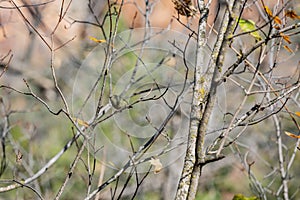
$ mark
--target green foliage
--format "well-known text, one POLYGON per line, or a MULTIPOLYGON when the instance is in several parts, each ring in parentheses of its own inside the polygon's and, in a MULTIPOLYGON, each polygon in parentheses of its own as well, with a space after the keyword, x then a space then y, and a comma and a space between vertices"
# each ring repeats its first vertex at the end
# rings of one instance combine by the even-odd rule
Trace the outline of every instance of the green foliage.
POLYGON ((238 194, 234 195, 234 196, 232 200, 258 200, 258 197, 252 196, 254 197, 245 197, 245 196, 241 194, 238 194))
POLYGON ((221 196, 220 192, 219 192, 215 190, 212 190, 206 193, 200 193, 196 196, 196 200, 220 200, 222 199, 221 196))

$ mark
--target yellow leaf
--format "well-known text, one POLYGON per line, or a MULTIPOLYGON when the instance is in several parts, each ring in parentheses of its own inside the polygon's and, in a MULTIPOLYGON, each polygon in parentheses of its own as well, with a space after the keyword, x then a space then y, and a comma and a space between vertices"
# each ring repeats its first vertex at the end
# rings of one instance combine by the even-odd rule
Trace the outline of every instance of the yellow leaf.
POLYGON ((255 196, 250 197, 246 197, 242 194, 235 194, 232 200, 258 200, 259 198, 255 196))
POLYGON ((273 17, 272 11, 267 7, 269 6, 264 6, 264 8, 267 14, 271 17, 273 17))
POLYGON ((71 117, 73 118, 71 119, 75 121, 73 122, 79 123, 77 124, 87 127, 90 125, 88 123, 80 119, 76 118, 71 117))
POLYGON ((107 41, 103 39, 98 39, 94 37, 91 37, 90 35, 89 39, 97 43, 104 43, 107 41))
POLYGON ((251 31, 250 35, 252 35, 255 39, 259 41, 260 40, 262 39, 258 31, 254 31, 257 29, 255 25, 255 22, 251 20, 241 19, 243 18, 239 19, 238 23, 240 27, 243 32, 249 32, 251 31))
POLYGON ((300 116, 300 112, 295 112, 295 113, 299 118, 300 116))
POLYGON ((288 52, 293 53, 293 50, 291 49, 286 45, 283 46, 288 52))
POLYGON ((300 135, 296 135, 292 133, 285 131, 286 132, 284 133, 290 137, 300 139, 300 135))
POLYGON ((162 167, 163 167, 159 159, 150 158, 152 159, 149 161, 152 166, 153 164, 154 168, 154 173, 156 174, 161 171, 162 167))
POLYGON ((282 23, 279 17, 277 16, 274 17, 274 22, 277 24, 281 24, 282 23))
POLYGON ((292 19, 300 19, 300 15, 299 17, 294 10, 288 10, 285 14, 285 16, 290 17, 292 19))

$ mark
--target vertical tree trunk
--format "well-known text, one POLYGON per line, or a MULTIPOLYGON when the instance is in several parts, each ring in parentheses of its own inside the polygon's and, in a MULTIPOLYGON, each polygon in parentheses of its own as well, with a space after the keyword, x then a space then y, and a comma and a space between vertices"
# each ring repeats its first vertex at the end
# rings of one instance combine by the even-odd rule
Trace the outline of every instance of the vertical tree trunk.
MULTIPOLYGON (((176 196, 176 200, 195 199, 197 189, 202 167, 211 160, 207 160, 204 151, 204 141, 208 123, 210 118, 213 106, 215 101, 217 88, 224 60, 226 48, 228 44, 227 38, 232 34, 236 23, 236 16, 232 16, 240 10, 240 4, 239 0, 232 0, 227 4, 227 8, 225 12, 220 31, 219 31, 217 40, 213 50, 211 58, 212 62, 208 68, 204 65, 203 61, 206 55, 204 49, 206 45, 206 26, 209 9, 207 3, 206 6, 203 0, 198 0, 198 5, 200 13, 201 14, 198 27, 196 67, 194 77, 194 82, 193 95, 190 118, 190 122, 188 142, 184 165, 178 187, 176 196)), ((218 158, 213 158, 213 160, 218 160, 218 158)))

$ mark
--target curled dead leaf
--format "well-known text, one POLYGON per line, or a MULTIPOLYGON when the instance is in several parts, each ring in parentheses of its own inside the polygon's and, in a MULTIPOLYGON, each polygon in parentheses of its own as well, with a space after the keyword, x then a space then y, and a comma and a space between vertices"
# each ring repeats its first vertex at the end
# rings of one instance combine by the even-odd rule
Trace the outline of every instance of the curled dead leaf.
POLYGON ((293 50, 291 49, 286 45, 283 46, 288 52, 293 53, 293 50))
POLYGON ((23 155, 20 150, 18 150, 16 156, 16 163, 20 165, 22 162, 23 155))
POLYGON ((300 135, 296 135, 287 131, 285 131, 286 132, 284 133, 290 137, 300 139, 300 135))
POLYGON ((196 14, 197 10, 193 5, 191 0, 172 0, 173 4, 174 2, 175 8, 180 15, 188 17, 193 16, 196 14))
POLYGON ((276 25, 273 27, 277 30, 280 30, 280 27, 277 25, 276 25))
POLYGON ((274 22, 277 24, 282 24, 281 19, 277 16, 274 17, 274 22))
POLYGON ((282 33, 280 33, 280 35, 287 43, 291 44, 292 43, 289 37, 289 36, 286 35, 282 33))
POLYGON ((153 164, 154 168, 154 174, 156 174, 160 172, 163 166, 162 165, 162 164, 159 159, 151 158, 151 160, 149 161, 152 166, 153 164))
POLYGON ((286 16, 292 19, 300 19, 300 15, 299 17, 294 10, 289 10, 285 13, 285 17, 286 16))

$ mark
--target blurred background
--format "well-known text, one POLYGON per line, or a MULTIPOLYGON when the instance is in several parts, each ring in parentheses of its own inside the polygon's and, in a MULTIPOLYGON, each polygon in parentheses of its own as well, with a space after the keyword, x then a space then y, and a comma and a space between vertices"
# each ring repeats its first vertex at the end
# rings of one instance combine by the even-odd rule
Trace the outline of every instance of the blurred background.
MULTIPOLYGON (((111 12, 115 12, 120 7, 121 1, 112 2, 100 0, 78 1, 32 1, 28 0, 12 1, 18 6, 18 10, 11 1, 2 0, 0 4, 0 67, 1 73, 0 84, 13 88, 19 92, 8 89, 1 88, 1 129, 3 130, 9 120, 9 129, 5 142, 6 168, 1 169, 1 188, 8 184, 2 181, 13 179, 22 180, 34 174, 73 137, 70 120, 63 115, 51 115, 45 107, 31 96, 19 94, 29 92, 27 83, 33 92, 49 105, 52 110, 56 112, 64 106, 55 87, 50 66, 54 66, 57 81, 70 105, 74 99, 74 83, 79 85, 90 84, 77 77, 78 72, 94 48, 105 44, 94 43, 89 37, 107 41, 109 36, 110 19, 108 15, 108 2, 111 2, 111 12), (22 164, 17 163, 17 155, 22 155, 22 164)), ((228 149, 228 156, 223 160, 204 168, 200 183, 198 199, 206 200, 231 199, 234 194, 241 193, 247 196, 253 196, 254 185, 248 178, 248 172, 241 163, 253 163, 252 169, 258 179, 270 188, 271 192, 278 185, 278 156, 275 130, 272 120, 268 119, 260 124, 248 128, 245 134, 239 138, 239 153, 248 155, 242 159, 235 148, 228 149)), ((189 18, 180 15, 180 20, 171 0, 146 1, 140 0, 126 0, 123 6, 117 30, 118 34, 128 30, 134 30, 140 28, 161 28, 178 32, 187 35, 197 30, 199 15, 189 18), (145 13, 146 3, 151 10, 145 13)), ((185 144, 178 147, 170 156, 177 158, 158 174, 150 173, 135 199, 170 199, 174 197, 183 161, 185 144)), ((33 183, 33 187, 42 193, 45 199, 53 199, 65 177, 78 149, 74 144, 50 170, 33 183)), ((279 52, 277 66, 272 73, 279 83, 291 78, 296 79, 296 72, 299 68, 299 54, 300 34, 291 37, 290 52, 283 48, 279 52)), ((239 87, 229 82, 223 87, 223 92, 218 101, 222 115, 215 114, 207 141, 211 141, 218 128, 225 124, 224 113, 236 110, 237 102, 243 98, 239 87)), ((88 189, 89 180, 86 162, 80 162, 61 199, 83 199, 88 189)), ((109 158, 122 161, 124 156, 108 149, 100 152, 92 181, 93 186, 104 181, 116 172, 116 163, 108 163, 109 158)), ((223 1, 213 0, 210 8, 208 23, 214 27, 219 28, 222 11, 225 7, 223 1)), ((265 23, 262 19, 257 6, 260 2, 248 1, 243 13, 242 18, 253 20, 259 26, 265 23)), ((0 199, 36 199, 35 193, 25 187, 0 194, 0 199)), ((299 162, 295 162, 290 170, 290 192, 295 194, 294 199, 300 198, 299 189, 299 162)), ((114 67, 116 77, 121 77, 125 71, 130 70, 132 55, 127 54, 114 67), (124 70, 125 65, 129 67, 124 70)), ((185 138, 187 133, 190 96, 188 96, 183 111, 188 114, 180 117, 181 122, 171 121, 176 129, 179 122, 183 132, 181 136, 185 138)), ((282 129, 298 133, 296 128, 286 112, 282 112, 280 116, 282 129)), ((242 50, 255 45, 255 39, 246 35, 234 44, 242 50)), ((290 155, 297 140, 283 135, 284 155, 290 155)), ((292 112, 299 111, 299 95, 293 95, 288 106, 292 112)), ((108 121, 100 127, 103 132, 116 133, 115 122, 108 121)), ((300 2, 293 0, 284 9, 291 9, 300 15, 300 2)), ((216 36, 213 30, 207 27, 209 36, 207 49, 211 49, 216 36)), ((228 51, 225 66, 230 66, 236 57, 234 51, 228 51)), ((129 199, 134 191, 136 185, 132 185, 127 188, 123 199, 129 199)), ((111 189, 107 188, 98 199, 111 199, 111 189)), ((260 100, 255 95, 246 105, 245 111, 260 100)), ((265 5, 276 10, 277 2, 264 0, 265 5)), ((125 136, 115 136, 130 149, 130 145, 125 136)), ((267 72, 269 68, 268 58, 260 67, 267 72)), ((92 161, 87 149, 82 159, 92 161)), ((99 62, 103 62, 105 56, 103 52, 98 54, 99 62)), ((300 20, 287 21, 286 25, 300 22, 300 20)), ((299 152, 294 159, 299 161, 299 152)), ((193 77, 191 68, 189 79, 193 77)), ((126 181, 124 176, 119 182, 126 181)), ((253 60, 257 59, 254 53, 253 60)), ((237 129, 236 134, 241 130, 237 129)))

